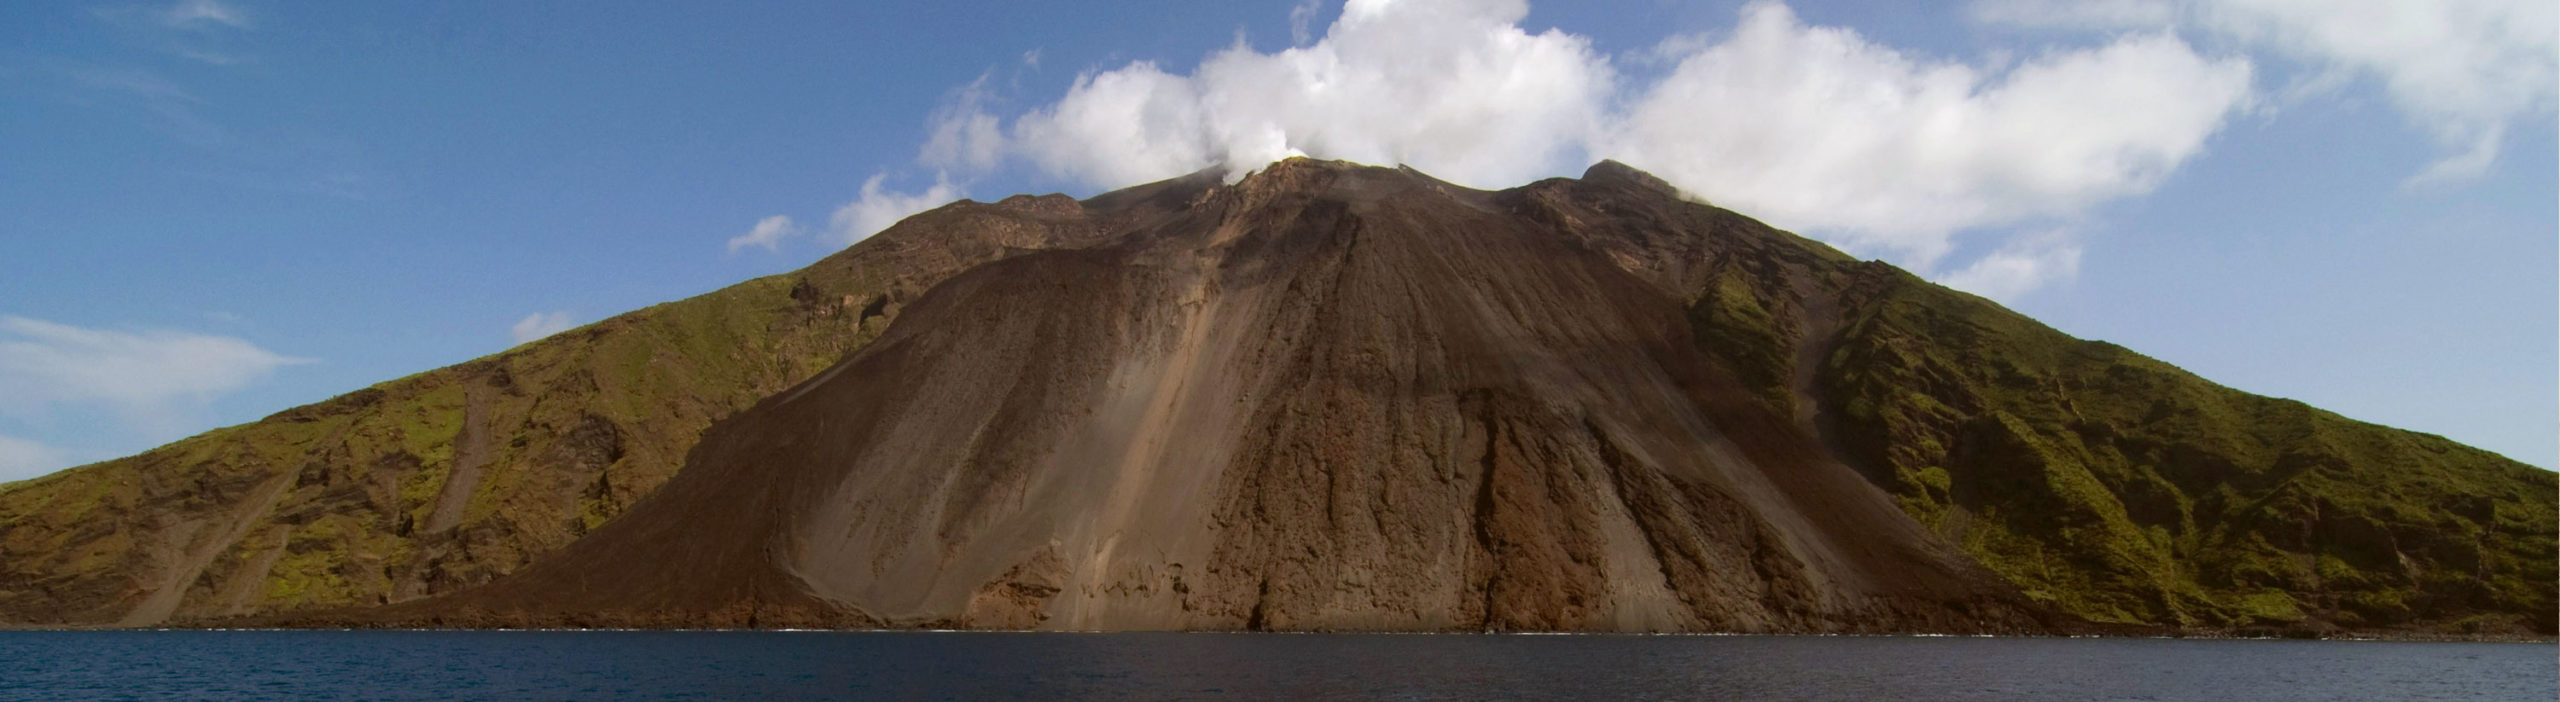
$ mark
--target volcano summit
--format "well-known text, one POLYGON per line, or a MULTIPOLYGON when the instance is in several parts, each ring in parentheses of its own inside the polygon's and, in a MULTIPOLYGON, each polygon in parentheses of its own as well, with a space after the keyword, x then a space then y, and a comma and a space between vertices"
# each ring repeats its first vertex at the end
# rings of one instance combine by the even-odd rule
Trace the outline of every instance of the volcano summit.
POLYGON ((1414 171, 1292 158, 1229 185, 1206 173, 1077 200, 1058 195, 957 203, 919 215, 805 270, 626 315, 471 363, 397 381, 136 456, 0 489, 0 618, 32 624, 207 622, 408 626, 821 626, 1043 629, 2059 632, 2107 624, 2190 629, 2549 636, 2554 628, 2554 475, 2479 450, 2224 388, 2110 344, 2075 340, 1992 304, 1708 206, 1618 163, 1497 193, 1453 186, 1414 171))

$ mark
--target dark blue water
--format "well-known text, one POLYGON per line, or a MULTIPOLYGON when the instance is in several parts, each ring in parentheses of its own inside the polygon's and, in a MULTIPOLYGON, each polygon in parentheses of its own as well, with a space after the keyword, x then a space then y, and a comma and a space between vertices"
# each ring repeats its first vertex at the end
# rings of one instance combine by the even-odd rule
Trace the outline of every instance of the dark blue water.
POLYGON ((222 698, 337 699, 722 699, 892 698, 1703 699, 2539 700, 2560 699, 2560 648, 2547 644, 2497 644, 2183 640, 1588 636, 595 632, 0 632, 0 699, 222 698))

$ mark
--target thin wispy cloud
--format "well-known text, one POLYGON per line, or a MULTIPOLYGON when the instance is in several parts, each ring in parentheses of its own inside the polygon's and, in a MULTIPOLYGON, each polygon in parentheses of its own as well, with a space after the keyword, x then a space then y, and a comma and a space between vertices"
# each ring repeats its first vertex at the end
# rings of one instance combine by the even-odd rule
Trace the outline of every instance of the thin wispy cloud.
POLYGON ((2013 237, 1998 249, 1975 260, 1963 268, 1943 275, 1940 280, 1947 285, 1996 300, 2010 302, 2040 287, 2069 280, 2077 275, 2083 250, 2076 237, 2068 230, 2052 230, 2013 237))
POLYGON ((73 460, 69 452, 32 440, 0 434, 0 483, 32 477, 67 467, 73 460))
POLYGON ((760 220, 747 232, 727 241, 727 250, 732 254, 743 248, 758 247, 770 251, 776 250, 782 241, 799 236, 803 230, 789 216, 775 215, 760 220))
POLYGON ((242 63, 244 59, 238 55, 203 47, 171 44, 160 46, 161 50, 175 56, 211 65, 226 66, 242 63))
POLYGON ((544 338, 573 328, 577 325, 567 311, 558 311, 533 313, 520 320, 510 327, 510 336, 514 343, 519 345, 544 338))
POLYGON ((124 114, 144 127, 176 140, 200 147, 220 145, 231 141, 232 133, 203 114, 205 100, 156 71, 133 67, 114 67, 58 62, 56 67, 75 89, 72 99, 124 114))
POLYGON ((42 57, 31 64, 53 79, 48 86, 62 102, 96 109, 108 118, 123 120, 199 150, 209 158, 170 161, 170 175, 262 191, 355 200, 368 200, 393 181, 369 164, 368 146, 321 130, 279 131, 240 127, 276 117, 261 101, 243 99, 233 89, 262 76, 209 70, 202 66, 175 63, 147 52, 154 51, 199 64, 227 66, 247 60, 227 47, 255 26, 237 7, 219 2, 181 2, 172 4, 112 5, 92 9, 89 13, 116 31, 123 45, 137 49, 86 58, 42 57))
POLYGON ((1304 46, 1312 41, 1313 22, 1325 7, 1325 0, 1300 0, 1291 10, 1288 17, 1294 46, 1304 46))
POLYGON ((999 119, 987 111, 992 96, 988 86, 992 75, 982 75, 976 80, 952 92, 928 119, 931 129, 927 141, 919 150, 918 162, 934 170, 940 179, 947 181, 975 177, 998 167, 1005 157, 1006 144, 999 119))
POLYGON ((200 105, 203 100, 157 72, 139 68, 94 66, 64 63, 59 65, 62 71, 82 85, 99 91, 120 94, 151 103, 186 105, 200 105))
POLYGON ((138 5, 106 5, 92 8, 90 13, 99 20, 122 29, 126 39, 168 55, 214 66, 227 66, 244 62, 244 56, 236 50, 239 37, 256 28, 249 15, 233 5, 215 0, 180 0, 173 3, 138 5))
POLYGON ((23 419, 39 419, 64 409, 103 408, 118 414, 144 435, 170 438, 194 425, 211 402, 265 380, 278 369, 314 361, 274 353, 241 338, 170 330, 121 330, 93 329, 23 317, 0 315, 0 409, 23 419))
MULTIPOLYGON (((992 74, 982 74, 979 78, 952 91, 929 118, 930 131, 927 140, 919 149, 916 163, 931 172, 930 185, 919 191, 905 192, 888 186, 889 173, 876 173, 864 181, 853 200, 836 207, 827 221, 832 245, 844 246, 859 242, 909 216, 959 199, 976 179, 1002 166, 1008 157, 1009 143, 1001 131, 1001 120, 988 112, 992 74)), ((1036 49, 1026 55, 1023 66, 1027 69, 1036 67, 1039 53, 1036 49)))
POLYGON ((91 7, 89 13, 99 19, 111 23, 171 30, 201 32, 247 30, 256 28, 248 15, 234 5, 218 0, 176 0, 172 2, 140 3, 111 3, 91 7))
POLYGON ((226 27, 234 29, 250 29, 252 25, 247 16, 234 7, 216 0, 181 0, 157 13, 163 24, 175 28, 193 29, 215 27, 226 27))

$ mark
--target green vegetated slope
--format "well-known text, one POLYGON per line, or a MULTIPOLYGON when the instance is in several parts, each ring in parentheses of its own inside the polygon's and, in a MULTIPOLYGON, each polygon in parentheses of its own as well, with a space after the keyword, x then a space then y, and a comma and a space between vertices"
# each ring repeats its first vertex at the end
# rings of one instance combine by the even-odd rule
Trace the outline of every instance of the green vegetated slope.
POLYGON ((0 624, 136 624, 295 609, 403 601, 488 581, 584 534, 666 482, 710 423, 809 377, 883 331, 904 300, 946 275, 1050 237, 1035 206, 1063 197, 996 204, 962 203, 928 214, 798 272, 752 280, 713 293, 635 311, 477 360, 388 382, 251 423, 207 432, 142 454, 0 486, 0 624))
POLYGON ((709 422, 821 369, 863 335, 812 332, 862 324, 838 305, 805 306, 790 296, 792 278, 764 278, 691 300, 642 310, 472 362, 396 380, 249 424, 216 430, 142 454, 7 486, 0 502, 0 612, 17 621, 152 623, 169 617, 400 600, 487 580, 576 537, 667 479, 709 422))
MULTIPOLYGON (((1681 201, 1651 176, 1606 162, 1579 181, 1546 181, 1502 194, 1504 204, 1688 295, 1697 343, 1772 406, 1798 415, 1914 517, 2044 603, 2091 620, 2275 632, 2553 633, 2559 497, 2553 474, 2434 436, 2361 423, 2294 402, 2240 393, 2110 344, 2074 339, 1983 299, 1937 287, 1883 263, 1862 262, 1724 210, 1681 201)), ((906 301, 954 272, 1026 250, 1091 244, 1110 231, 1109 218, 1066 217, 1083 209, 1184 201, 1160 184, 1077 203, 1059 196, 956 205, 921 215, 807 269, 616 317, 500 354, 391 382, 125 458, 0 487, 0 624, 130 624, 412 599, 487 581, 579 537, 666 482, 710 423, 809 377, 878 334, 906 301)))
POLYGON ((2093 621, 2277 634, 2380 632, 2459 635, 2551 635, 2560 620, 2553 601, 2560 584, 2560 489, 2555 474, 2439 437, 2351 420, 2307 405, 2233 390, 2111 344, 2076 339, 1984 299, 1935 285, 1885 263, 1860 261, 1732 212, 1701 204, 1657 202, 1669 186, 1626 167, 1604 162, 1578 183, 1544 183, 1524 188, 1520 212, 1549 222, 1686 293, 1697 343, 1772 407, 1799 413, 1842 457, 1897 499, 1905 511, 2041 601, 2093 621))
POLYGON ((2358 422, 2296 402, 2235 391, 2114 345, 2075 339, 1990 303, 1895 271, 1887 275, 1825 361, 1823 391, 1839 442, 1917 517, 2035 596, 2091 620, 2215 627, 2265 627, 2311 631, 2418 628, 2456 633, 2551 633, 2554 626, 2556 475, 2436 436, 2358 422))

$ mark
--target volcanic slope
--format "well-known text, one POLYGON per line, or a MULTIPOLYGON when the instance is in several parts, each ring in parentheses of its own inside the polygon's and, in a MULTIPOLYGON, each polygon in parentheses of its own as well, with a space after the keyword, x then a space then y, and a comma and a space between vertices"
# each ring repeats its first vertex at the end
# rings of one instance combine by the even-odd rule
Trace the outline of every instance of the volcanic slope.
POLYGON ((0 488, 0 618, 23 623, 209 621, 314 625, 812 625, 1106 628, 2056 631, 2086 621, 2293 633, 2552 634, 2556 503, 2553 475, 2473 448, 2223 388, 2116 346, 2073 339, 1992 304, 1680 197, 1657 180, 1616 163, 1502 192, 1469 191, 1407 171, 1292 159, 1230 186, 1202 174, 1077 201, 1058 196, 958 203, 914 217, 809 269, 634 313, 508 352, 123 459, 0 488))
POLYGON ((1010 205, 961 202, 926 213, 797 272, 751 280, 715 292, 627 313, 483 358, 383 383, 247 424, 219 429, 140 454, 0 486, 0 626, 146 625, 406 601, 481 584, 555 551, 652 493, 671 477, 709 424, 822 371, 887 328, 914 296, 954 273, 1009 256, 1087 241, 1113 225, 1107 220, 1044 217, 1027 197, 1010 205))
POLYGON ((2046 625, 2016 589, 1926 532, 1890 499, 1698 349, 1682 296, 1512 209, 1497 194, 1461 189, 1412 172, 1293 159, 1222 188, 1205 181, 1120 197, 1184 203, 1093 246, 1023 255, 965 271, 921 295, 883 336, 837 366, 714 427, 671 483, 616 521, 520 574, 416 610, 488 612, 500 621, 617 625, 818 623, 1060 629, 1739 631, 2038 631, 2046 625))

